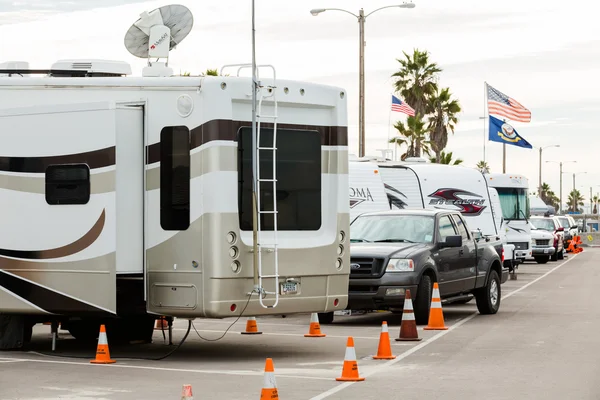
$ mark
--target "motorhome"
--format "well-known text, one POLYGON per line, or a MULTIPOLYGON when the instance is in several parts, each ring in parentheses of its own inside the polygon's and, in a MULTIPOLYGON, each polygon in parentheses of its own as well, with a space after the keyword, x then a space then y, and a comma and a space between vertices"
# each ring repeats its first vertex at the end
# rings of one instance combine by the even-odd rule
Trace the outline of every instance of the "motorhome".
POLYGON ((442 208, 460 212, 467 220, 469 227, 482 235, 491 235, 500 236, 504 243, 505 267, 512 271, 513 265, 513 246, 508 244, 505 236, 500 230, 502 217, 497 193, 488 187, 486 180, 481 172, 472 168, 423 162, 418 159, 401 162, 397 162, 375 157, 365 157, 350 162, 350 187, 360 188, 365 195, 370 194, 369 198, 359 202, 351 200, 351 219, 364 212, 380 211, 392 209, 423 208, 442 208), (382 198, 384 192, 387 197, 387 203, 382 198), (492 193, 496 193, 495 199, 492 193))
POLYGON ((150 63, 139 77, 131 76, 129 63, 95 60, 61 60, 47 70, 0 69, 0 152, 0 319, 0 341, 4 348, 17 347, 29 338, 32 324, 57 319, 76 337, 97 337, 100 321, 110 320, 128 340, 151 337, 155 319, 160 316, 187 318, 213 318, 330 311, 346 308, 349 272, 348 232, 349 228, 347 118, 347 95, 342 88, 276 78, 274 69, 260 67, 255 102, 253 98, 253 79, 242 74, 253 65, 228 66, 229 76, 175 76, 165 63, 150 63), (11 338, 3 336, 8 331, 21 333, 11 338))
POLYGON ((531 237, 531 231, 529 222, 530 212, 530 207, 528 191, 529 187, 527 178, 517 174, 484 174, 489 186, 495 188, 499 195, 503 217, 503 221, 501 229, 506 232, 507 241, 515 246, 515 256, 521 263, 527 258, 532 258, 531 237))

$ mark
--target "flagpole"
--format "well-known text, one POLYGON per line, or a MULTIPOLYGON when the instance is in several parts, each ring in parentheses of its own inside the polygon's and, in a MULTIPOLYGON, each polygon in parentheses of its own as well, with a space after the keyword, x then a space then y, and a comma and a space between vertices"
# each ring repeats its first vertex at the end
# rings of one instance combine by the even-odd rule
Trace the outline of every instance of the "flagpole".
MULTIPOLYGON (((503 174, 506 173, 506 143, 503 143, 503 161, 502 166, 503 170, 503 174)), ((506 119, 503 119, 503 122, 506 123, 506 119)))
POLYGON ((387 148, 389 151, 390 141, 390 134, 391 116, 391 109, 393 102, 393 101, 390 94, 390 100, 391 102, 388 111, 388 133, 387 148))
POLYGON ((488 82, 484 81, 484 114, 483 118, 484 122, 483 139, 483 160, 485 164, 486 156, 486 115, 488 115, 487 106, 487 83, 488 82))

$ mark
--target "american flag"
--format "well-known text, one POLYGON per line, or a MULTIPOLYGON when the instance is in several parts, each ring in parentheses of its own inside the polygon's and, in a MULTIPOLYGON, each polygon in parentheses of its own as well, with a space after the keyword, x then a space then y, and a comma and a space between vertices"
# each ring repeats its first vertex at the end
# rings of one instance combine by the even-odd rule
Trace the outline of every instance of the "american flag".
POLYGON ((408 105, 393 95, 392 96, 392 101, 391 110, 397 112, 401 112, 406 114, 410 116, 415 116, 415 110, 413 109, 408 105))
POLYGON ((494 114, 502 116, 514 121, 525 122, 531 122, 531 112, 515 100, 507 96, 489 85, 487 85, 488 107, 489 114, 494 114))

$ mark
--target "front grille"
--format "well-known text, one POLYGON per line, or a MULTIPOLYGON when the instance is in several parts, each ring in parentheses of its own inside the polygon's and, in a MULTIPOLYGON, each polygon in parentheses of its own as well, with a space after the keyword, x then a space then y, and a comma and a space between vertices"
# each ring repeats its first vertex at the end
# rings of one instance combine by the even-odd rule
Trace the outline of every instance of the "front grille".
POLYGON ((516 242, 512 243, 509 243, 515 245, 515 249, 518 250, 527 250, 529 247, 529 243, 527 242, 516 242))
POLYGON ((550 239, 536 239, 535 242, 536 246, 549 246, 550 244, 550 239))
POLYGON ((361 278, 364 277, 379 277, 382 271, 382 268, 384 263, 384 259, 376 258, 364 258, 356 257, 351 259, 350 263, 351 271, 351 277, 361 278))

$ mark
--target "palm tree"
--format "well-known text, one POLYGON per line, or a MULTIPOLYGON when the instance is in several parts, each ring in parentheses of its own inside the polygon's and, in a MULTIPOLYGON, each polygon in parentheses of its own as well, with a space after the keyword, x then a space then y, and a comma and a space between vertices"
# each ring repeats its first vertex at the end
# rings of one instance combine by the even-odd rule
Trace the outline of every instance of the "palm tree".
MULTIPOLYGON (((395 90, 404 98, 405 102, 415 110, 415 116, 423 118, 426 115, 428 102, 431 97, 434 97, 438 90, 437 81, 437 75, 441 70, 436 63, 431 63, 429 59, 429 52, 414 49, 412 56, 403 51, 405 59, 396 59, 400 64, 400 69, 391 76, 397 78, 394 84, 395 90)), ((416 142, 415 154, 421 154, 420 142, 416 142)))
POLYGON ((568 199, 569 210, 577 213, 584 204, 585 199, 579 191, 579 190, 575 189, 570 192, 568 199))
POLYGON ((598 214, 598 204, 600 201, 600 196, 596 195, 592 198, 593 204, 593 214, 598 214))
POLYGON ((462 164, 463 160, 459 158, 452 160, 453 152, 445 153, 443 150, 440 154, 435 156, 437 157, 430 157, 430 160, 432 163, 436 163, 450 165, 457 165, 462 164))
POLYGON ((433 96, 428 99, 427 112, 430 113, 428 128, 430 132, 430 139, 432 143, 432 147, 436 155, 436 162, 440 163, 441 152, 446 147, 448 140, 448 131, 454 133, 455 126, 458 121, 457 115, 462 110, 458 100, 452 98, 449 88, 445 88, 440 91, 436 90, 433 96))
POLYGON ((405 124, 399 120, 393 127, 399 132, 399 137, 393 138, 389 142, 398 145, 406 144, 408 148, 401 158, 403 160, 407 157, 421 157, 421 150, 428 155, 431 153, 431 144, 427 137, 427 131, 425 127, 425 123, 419 115, 415 116, 409 116, 405 124))
POLYGON ((485 174, 489 174, 490 172, 490 168, 487 162, 482 160, 483 161, 479 161, 476 165, 476 168, 480 171, 485 174))

